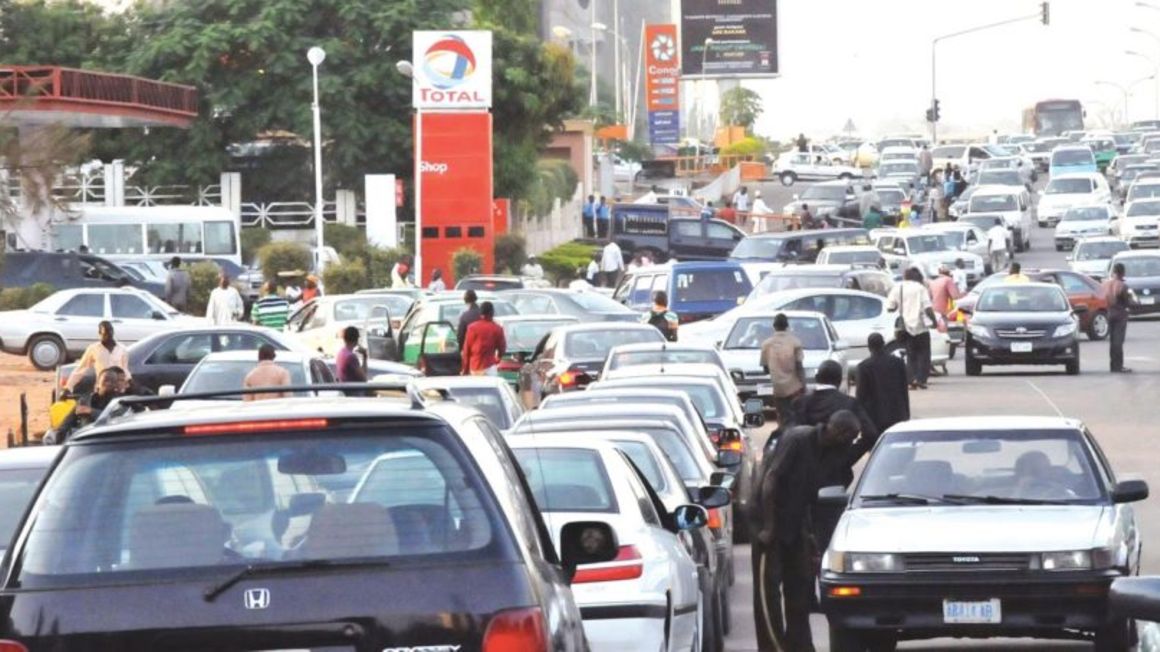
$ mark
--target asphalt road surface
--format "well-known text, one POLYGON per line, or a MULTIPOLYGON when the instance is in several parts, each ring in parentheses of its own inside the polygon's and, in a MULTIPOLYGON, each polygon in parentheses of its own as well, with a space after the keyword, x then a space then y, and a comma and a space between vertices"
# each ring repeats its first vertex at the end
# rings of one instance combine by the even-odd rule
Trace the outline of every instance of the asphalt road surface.
MULTIPOLYGON (((1108 370, 1108 343, 1081 340, 1082 374, 1077 377, 1067 377, 1061 367, 1013 367, 985 368, 982 377, 966 378, 961 354, 948 364, 949 376, 933 378, 929 390, 911 393, 913 417, 929 417, 999 415, 1063 415, 1083 420, 1096 436, 1119 477, 1144 478, 1153 488, 1160 488, 1160 466, 1154 462, 1160 455, 1160 438, 1155 437, 1156 409, 1160 395, 1160 321, 1133 320, 1129 325, 1125 352, 1126 364, 1136 372, 1129 375, 1112 375, 1108 370)), ((738 575, 732 594, 733 629, 725 648, 734 652, 747 652, 757 650, 752 615, 752 579, 749 574, 749 546, 736 546, 738 575)), ((972 641, 944 639, 900 644, 902 650, 1080 650, 1089 648, 1088 644, 1053 641, 992 640, 972 641)), ((1135 505, 1143 537, 1143 573, 1160 574, 1160 496, 1135 505)), ((1065 267, 1065 254, 1053 251, 1051 230, 1035 228, 1031 251, 1016 256, 1025 268, 1065 267)), ((824 616, 816 615, 812 619, 814 640, 818 651, 829 650, 824 616)), ((773 190, 801 192, 802 184, 784 190, 776 183, 761 186, 773 190)))

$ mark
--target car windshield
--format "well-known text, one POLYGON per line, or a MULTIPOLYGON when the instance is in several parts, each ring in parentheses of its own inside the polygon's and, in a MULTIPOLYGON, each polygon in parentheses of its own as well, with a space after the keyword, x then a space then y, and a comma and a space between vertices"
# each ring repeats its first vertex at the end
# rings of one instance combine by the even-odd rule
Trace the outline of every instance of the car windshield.
POLYGON ((1100 260, 1110 260, 1116 253, 1129 250, 1129 245, 1125 242, 1117 240, 1117 241, 1096 242, 1079 244, 1074 258, 1079 261, 1100 260))
POLYGON ((1160 201, 1133 201, 1128 207, 1125 214, 1129 217, 1142 216, 1160 216, 1160 201))
POLYGON ((950 250, 961 249, 964 243, 967 232, 965 230, 953 229, 948 229, 940 234, 944 241, 946 248, 950 250))
POLYGON ((1051 166, 1086 165, 1094 165, 1095 161, 1092 151, 1086 148, 1063 149, 1055 151, 1052 155, 1051 162, 1051 166))
POLYGON ((1049 152, 1054 146, 1053 144, 1038 142, 1028 142, 1020 144, 1024 150, 1030 153, 1040 153, 1049 152))
POLYGON ((1018 159, 1010 158, 998 158, 981 161, 980 165, 980 170, 1002 170, 1013 169, 1017 167, 1018 159))
POLYGON ((889 205, 896 206, 901 204, 906 198, 906 193, 899 189, 889 188, 875 188, 875 192, 878 196, 881 203, 885 205, 889 205))
POLYGON ((610 328, 605 330, 590 329, 571 332, 565 335, 563 350, 565 356, 574 360, 598 360, 603 361, 615 345, 660 342, 664 340, 659 330, 653 328, 645 329, 638 328, 632 329, 624 329, 610 328))
POLYGON ((0 550, 6 548, 11 540, 37 487, 47 471, 47 461, 44 468, 0 469, 0 550))
POLYGON ((392 318, 401 318, 410 307, 412 301, 406 297, 394 295, 368 295, 363 297, 339 300, 334 303, 334 320, 338 322, 364 322, 372 313, 374 307, 385 306, 392 318))
POLYGON ((933 158, 950 159, 955 159, 962 158, 966 149, 964 146, 943 146, 934 148, 931 152, 933 158))
POLYGON ((647 365, 696 364, 712 364, 716 366, 720 365, 716 352, 705 350, 691 350, 669 349, 664 350, 622 351, 611 353, 607 363, 609 371, 626 367, 647 365))
POLYGON ((1059 287, 1034 287, 1003 283, 987 288, 981 295, 976 308, 976 312, 1063 312, 1069 310, 1069 304, 1059 287))
POLYGON ((631 312, 629 309, 607 297, 593 292, 582 292, 574 294, 568 295, 584 312, 610 312, 614 313, 623 312, 631 312))
POLYGON ((473 407, 482 412, 489 422, 500 430, 506 430, 512 427, 511 413, 505 404, 501 395, 501 389, 497 388, 475 387, 449 387, 448 391, 452 398, 458 402, 473 407))
POLYGON ((1084 194, 1091 193, 1094 189, 1094 184, 1090 179, 1082 178, 1074 178, 1072 179, 1054 179, 1049 182, 1045 190, 1045 194, 1049 195, 1064 194, 1084 194))
POLYGON ((332 425, 322 434, 315 425, 311 430, 205 437, 175 435, 141 442, 94 443, 69 447, 38 499, 38 515, 31 523, 18 567, 22 589, 122 583, 150 578, 204 577, 208 588, 248 564, 276 564, 318 560, 367 561, 389 558, 507 561, 515 557, 509 546, 495 542, 498 519, 489 490, 484 489, 474 463, 445 427, 412 421, 364 427, 358 424, 332 425))
POLYGON ((614 513, 619 511, 610 479, 599 452, 580 448, 516 448, 513 452, 523 470, 538 507, 545 512, 569 512, 614 513))
MULTIPOLYGON (((1025 502, 1096 503, 1104 498, 1093 460, 1080 432, 1071 430, 1021 431, 987 430, 951 432, 907 432, 887 434, 875 449, 864 471, 857 493, 860 506, 879 506, 895 497, 918 498, 925 497, 934 502, 969 504, 980 502, 1025 502)), ((924 503, 907 500, 907 506, 924 503)))
POLYGON ((844 286, 844 279, 840 273, 824 274, 815 273, 785 274, 776 274, 772 273, 766 275, 759 283, 756 290, 753 294, 758 297, 786 290, 804 288, 840 288, 844 286))
MULTIPOLYGON (((459 318, 467 308, 466 304, 458 302, 448 302, 439 306, 440 321, 444 321, 453 324, 457 324, 459 318)), ((509 301, 492 298, 487 299, 480 299, 489 301, 493 304, 495 311, 495 316, 499 317, 510 316, 518 314, 517 310, 509 301)))
POLYGON ((1105 221, 1108 219, 1107 209, 1102 207, 1083 207, 1068 210, 1061 219, 1063 221, 1090 221, 1094 220, 1105 221))
MULTIPOLYGON (((199 363, 190 374, 181 388, 180 394, 188 394, 207 392, 235 391, 242 389, 245 377, 257 364, 257 353, 255 352, 253 361, 244 360, 210 360, 199 363)), ((290 374, 291 385, 307 385, 303 364, 295 362, 276 362, 275 363, 290 374)), ((222 400, 242 400, 241 395, 222 397, 222 400)), ((304 392, 295 394, 303 397, 304 392)))
POLYGON ((936 235, 925 235, 909 237, 906 240, 910 254, 917 254, 939 252, 952 249, 942 234, 936 235))
POLYGON ((1160 258, 1156 257, 1141 257, 1125 257, 1117 258, 1116 262, 1125 264, 1125 277, 1155 277, 1160 276, 1160 258))
POLYGON ((558 327, 575 323, 575 320, 560 320, 556 321, 544 320, 534 321, 516 321, 504 323, 503 327, 507 352, 527 352, 534 351, 541 340, 552 330, 558 327))
POLYGON ((1160 197, 1160 183, 1143 183, 1137 182, 1131 186, 1128 196, 1128 201, 1145 198, 1156 198, 1160 197))
POLYGON ((1019 186, 1023 185, 1023 179, 1017 171, 1005 170, 989 170, 979 173, 977 183, 980 185, 996 185, 1019 186))
POLYGON ((883 176, 896 175, 910 175, 917 174, 918 169, 916 164, 909 162, 895 162, 884 163, 880 166, 879 171, 883 176))
POLYGON ((825 201, 839 203, 843 202, 847 196, 848 187, 844 185, 830 185, 818 184, 808 187, 800 196, 801 200, 806 202, 815 201, 825 201))
MULTIPOLYGON (((774 334, 772 317, 751 317, 738 320, 725 341, 723 348, 727 350, 749 349, 760 350, 763 343, 774 334)), ((829 349, 829 341, 826 334, 824 323, 819 319, 811 317, 789 317, 789 330, 801 343, 804 350, 819 350, 824 351, 829 349)))
POLYGON ((998 195, 981 195, 975 194, 970 201, 970 212, 977 212, 1006 211, 1013 211, 1018 210, 1018 203, 1015 196, 1010 194, 998 195))
POLYGON ((863 251, 837 251, 826 254, 826 260, 828 264, 851 265, 877 265, 882 258, 880 253, 875 250, 867 250, 863 251))
POLYGON ((914 148, 914 142, 909 139, 897 138, 899 139, 886 139, 879 142, 877 147, 880 151, 888 147, 899 147, 914 148))
POLYGON ((739 268, 704 269, 676 272, 674 285, 675 287, 674 296, 669 299, 676 304, 729 301, 734 302, 739 298, 748 295, 752 287, 745 272, 739 268))

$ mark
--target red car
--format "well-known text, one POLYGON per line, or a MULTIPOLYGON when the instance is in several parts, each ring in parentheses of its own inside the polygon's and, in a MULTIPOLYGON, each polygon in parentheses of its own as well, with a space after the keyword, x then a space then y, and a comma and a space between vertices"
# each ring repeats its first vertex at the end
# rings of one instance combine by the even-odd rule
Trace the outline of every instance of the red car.
MULTIPOLYGON (((1080 315, 1080 328, 1092 340, 1101 340, 1107 337, 1109 330, 1106 301, 1103 297, 1099 283, 1090 277, 1067 269, 1049 269, 1045 270, 1022 270, 1024 274, 1033 282, 1042 282, 1060 285, 1064 290, 1072 307, 1082 305, 1087 307, 1087 311, 1080 315)), ((958 308, 972 309, 982 290, 993 285, 1004 282, 1007 272, 1001 272, 987 277, 978 284, 966 295, 955 302, 956 309, 948 317, 948 321, 958 322, 960 332, 969 319, 969 315, 958 308)))

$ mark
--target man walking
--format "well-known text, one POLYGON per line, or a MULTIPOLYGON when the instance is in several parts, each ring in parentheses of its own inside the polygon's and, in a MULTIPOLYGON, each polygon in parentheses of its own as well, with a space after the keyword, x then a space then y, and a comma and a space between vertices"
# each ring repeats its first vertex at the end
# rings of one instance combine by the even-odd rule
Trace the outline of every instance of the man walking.
POLYGON ((166 302, 183 313, 187 310, 189 292, 191 285, 191 279, 189 273, 181 267, 182 262, 180 257, 174 256, 171 260, 165 284, 164 293, 166 302))
POLYGON ((469 289, 464 292, 464 301, 466 305, 464 312, 460 315, 457 328, 457 337, 458 347, 461 353, 463 352, 468 330, 471 324, 480 319, 481 314, 477 302, 477 293, 473 290, 469 289))
POLYGON ((926 389, 930 371, 931 345, 931 338, 927 321, 931 324, 937 324, 929 293, 922 281, 922 274, 918 269, 911 267, 905 271, 903 281, 893 287, 888 295, 886 309, 891 312, 898 311, 901 323, 896 335, 906 345, 908 374, 911 389, 926 389))
POLYGON ((257 325, 281 331, 288 319, 290 308, 289 302, 284 298, 278 295, 276 284, 272 281, 267 281, 263 285, 261 298, 251 307, 251 321, 257 325))
POLYGON ((773 398, 778 420, 778 430, 785 432, 794 422, 793 401, 804 392, 806 384, 804 368, 804 350, 801 342, 789 329, 789 321, 784 313, 778 313, 773 320, 774 334, 762 343, 761 351, 763 365, 771 378, 773 398))
POLYGON ((729 200, 725 200, 724 206, 717 214, 717 218, 723 220, 732 224, 736 224, 738 215, 737 211, 729 200))
POLYGON ((932 298, 932 307, 936 313, 945 317, 950 313, 953 307, 953 302, 962 296, 948 266, 944 264, 939 266, 937 277, 930 282, 930 291, 932 298))
POLYGON ((991 270, 996 273, 1002 269, 1006 261, 1008 253, 1008 231, 998 218, 995 223, 987 232, 988 242, 988 250, 991 266, 991 270))
MULTIPOLYGON (((243 388, 285 387, 291 385, 291 376, 289 371, 275 362, 276 352, 272 344, 267 343, 261 345, 258 350, 258 364, 245 377, 243 381, 243 388)), ((256 394, 243 394, 243 401, 249 401, 266 400, 286 397, 290 394, 282 392, 272 392, 256 394)))
POLYGON ((1101 292, 1108 306, 1110 357, 1110 370, 1114 373, 1131 373, 1132 369, 1124 367, 1124 356, 1123 349, 1129 317, 1129 309, 1135 302, 1134 296, 1124 281, 1125 268, 1122 262, 1113 264, 1111 276, 1102 283, 1101 292))
POLYGON ((933 169, 933 157, 926 144, 924 142, 919 153, 919 170, 924 183, 929 180, 931 174, 933 169))
POLYGON ((885 341, 881 333, 871 333, 867 341, 870 357, 860 362, 857 367, 856 376, 856 397, 880 433, 900 422, 909 420, 910 416, 907 369, 902 360, 886 352, 885 341))
POLYGON ((650 311, 642 316, 641 322, 649 324, 657 328, 668 341, 673 342, 677 341, 677 336, 679 321, 678 316, 668 309, 668 302, 667 293, 662 290, 656 290, 652 295, 653 305, 650 311))
POLYGON ((737 212, 743 214, 749 212, 749 198, 747 188, 748 187, 742 186, 733 194, 732 201, 734 207, 737 212))
POLYGON ((69 392, 73 391, 76 385, 84 376, 87 369, 93 369, 95 376, 99 377, 107 368, 116 367, 122 370, 126 377, 131 377, 126 347, 116 341, 114 328, 112 323, 108 321, 101 321, 98 325, 98 341, 88 346, 66 382, 66 387, 69 392))
POLYGON ((620 274, 625 268, 622 251, 618 244, 614 240, 610 240, 604 247, 601 256, 600 268, 602 277, 601 282, 602 287, 615 288, 620 274))
POLYGON ((489 301, 483 301, 480 305, 480 318, 469 326, 461 357, 461 375, 496 376, 498 363, 506 353, 506 341, 503 328, 494 322, 494 305, 489 301))
POLYGON ((752 569, 754 581, 754 609, 758 648, 761 652, 814 652, 809 616, 814 593, 815 561, 816 549, 812 532, 813 509, 822 480, 824 455, 849 447, 859 433, 858 417, 843 409, 836 413, 824 424, 794 427, 782 437, 772 453, 764 457, 755 486, 753 517, 752 569))
POLYGON ((231 284, 228 275, 222 273, 219 277, 219 284, 211 293, 207 306, 206 317, 212 325, 227 325, 237 322, 242 316, 244 312, 244 303, 239 293, 231 284))
POLYGON ((582 223, 584 236, 588 238, 592 238, 596 237, 595 226, 596 203, 595 196, 590 194, 582 207, 582 223))

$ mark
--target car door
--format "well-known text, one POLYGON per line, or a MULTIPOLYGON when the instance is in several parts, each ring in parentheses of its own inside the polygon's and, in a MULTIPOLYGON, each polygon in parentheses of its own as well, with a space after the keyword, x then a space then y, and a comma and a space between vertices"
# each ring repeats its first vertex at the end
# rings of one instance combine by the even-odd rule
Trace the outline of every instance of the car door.
POLYGON ((369 358, 379 360, 396 360, 398 352, 389 308, 384 305, 376 305, 371 307, 367 319, 361 332, 369 358))
POLYGON ((739 241, 744 238, 744 234, 724 223, 710 221, 705 224, 706 244, 706 257, 716 260, 723 260, 727 258, 739 241))
POLYGON ((668 255, 681 261, 690 260, 700 260, 706 258, 709 252, 705 231, 706 220, 672 220, 669 224, 669 234, 670 242, 668 255))
POLYGON ((145 359, 140 367, 132 370, 134 381, 155 392, 163 385, 181 386, 195 365, 204 357, 213 351, 212 335, 207 332, 196 332, 175 334, 163 340, 145 359))
POLYGON ((868 336, 876 332, 886 337, 887 331, 893 328, 894 317, 885 313, 885 303, 880 297, 865 297, 853 294, 831 294, 827 306, 827 314, 839 336, 850 348, 856 350, 855 357, 864 357, 868 336))
POLYGON ((61 334, 69 351, 73 353, 79 353, 98 340, 98 327, 101 321, 106 319, 107 309, 106 293, 98 292, 81 292, 71 298, 57 310, 53 317, 51 326, 61 334))
POLYGON ((1087 311, 1079 316, 1083 327, 1087 329, 1095 315, 1102 310, 1106 310, 1106 303, 1102 296, 1100 287, 1079 274, 1071 272, 1057 272, 1052 274, 1052 281, 1061 286, 1068 297, 1069 302, 1073 309, 1079 306, 1085 306, 1087 311))
POLYGON ((127 345, 139 341, 160 330, 169 328, 171 324, 167 316, 140 297, 134 295, 117 293, 109 295, 111 320, 115 327, 117 335, 117 339, 127 345))

